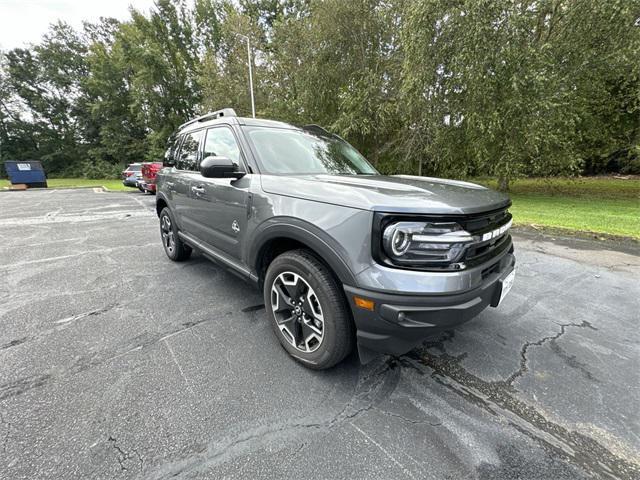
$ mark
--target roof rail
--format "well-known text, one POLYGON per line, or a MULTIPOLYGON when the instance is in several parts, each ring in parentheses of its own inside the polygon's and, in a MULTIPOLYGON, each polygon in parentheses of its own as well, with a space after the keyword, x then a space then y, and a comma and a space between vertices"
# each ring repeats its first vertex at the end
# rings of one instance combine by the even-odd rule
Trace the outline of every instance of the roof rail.
POLYGON ((191 124, 198 122, 202 122, 219 118, 226 117, 237 117, 236 113, 233 108, 225 108, 220 110, 208 113, 188 121, 179 126, 179 130, 191 124))
POLYGON ((330 136, 333 134, 324 128, 316 124, 309 124, 301 127, 302 129, 313 133, 313 132, 318 133, 324 134, 330 136))

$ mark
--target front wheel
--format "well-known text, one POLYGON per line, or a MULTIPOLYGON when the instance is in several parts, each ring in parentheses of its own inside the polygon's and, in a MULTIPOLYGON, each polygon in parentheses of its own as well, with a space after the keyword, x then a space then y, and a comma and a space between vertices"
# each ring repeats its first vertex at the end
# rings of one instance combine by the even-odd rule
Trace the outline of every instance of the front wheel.
POLYGON ((165 207, 160 214, 160 232, 164 250, 166 254, 171 260, 179 262, 188 259, 192 253, 192 249, 179 238, 177 227, 172 218, 169 208, 165 207))
POLYGON ((267 271, 264 284, 264 300, 275 334, 283 347, 289 354, 309 368, 318 369, 330 368, 344 359, 353 350, 354 338, 353 325, 341 287, 328 269, 314 256, 306 250, 295 250, 280 255, 271 263, 267 271))

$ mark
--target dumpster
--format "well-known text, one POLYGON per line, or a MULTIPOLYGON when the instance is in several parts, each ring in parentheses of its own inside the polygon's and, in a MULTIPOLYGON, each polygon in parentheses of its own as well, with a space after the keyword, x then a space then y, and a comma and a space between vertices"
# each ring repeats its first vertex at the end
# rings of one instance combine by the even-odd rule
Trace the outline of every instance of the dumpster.
POLYGON ((7 174, 12 185, 25 185, 31 188, 47 188, 47 181, 45 172, 40 161, 28 160, 23 161, 5 161, 4 166, 7 174))

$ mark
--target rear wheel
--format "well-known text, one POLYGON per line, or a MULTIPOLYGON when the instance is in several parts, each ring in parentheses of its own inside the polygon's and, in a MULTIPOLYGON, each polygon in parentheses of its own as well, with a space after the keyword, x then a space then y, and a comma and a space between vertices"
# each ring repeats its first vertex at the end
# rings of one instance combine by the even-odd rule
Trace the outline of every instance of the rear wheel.
POLYGON ((164 250, 167 256, 174 261, 183 261, 189 258, 193 250, 179 238, 177 227, 172 218, 169 208, 165 206, 160 214, 160 231, 164 250))
POLYGON ((340 286, 331 273, 316 257, 306 250, 295 250, 280 255, 271 263, 267 271, 264 284, 264 300, 275 333, 282 346, 289 354, 309 368, 318 369, 330 368, 344 359, 353 349, 354 337, 353 324, 340 286))

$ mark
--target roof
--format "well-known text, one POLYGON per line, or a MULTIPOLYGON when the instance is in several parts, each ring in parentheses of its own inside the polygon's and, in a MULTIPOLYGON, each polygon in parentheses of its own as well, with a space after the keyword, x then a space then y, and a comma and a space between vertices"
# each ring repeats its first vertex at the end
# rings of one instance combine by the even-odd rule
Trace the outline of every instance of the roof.
POLYGON ((261 119, 246 117, 238 118, 240 124, 250 126, 260 126, 282 128, 297 129, 300 128, 284 122, 278 121, 265 119, 261 119))
POLYGON ((200 128, 222 124, 231 124, 251 126, 260 126, 276 128, 298 129, 299 127, 283 122, 273 120, 252 118, 250 117, 238 117, 229 115, 211 119, 212 120, 191 121, 181 126, 178 131, 182 133, 200 129, 200 128))

